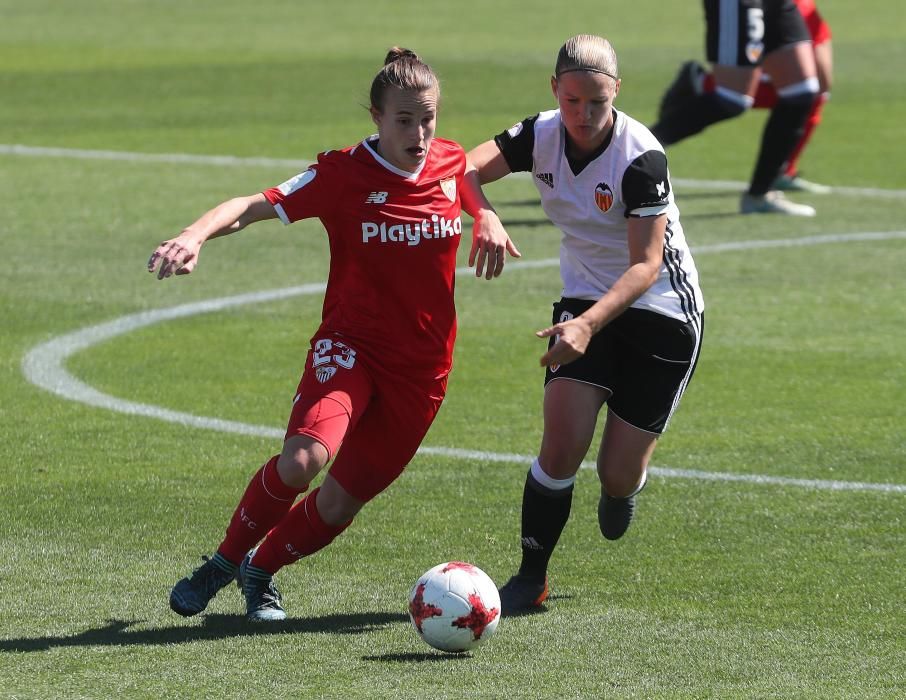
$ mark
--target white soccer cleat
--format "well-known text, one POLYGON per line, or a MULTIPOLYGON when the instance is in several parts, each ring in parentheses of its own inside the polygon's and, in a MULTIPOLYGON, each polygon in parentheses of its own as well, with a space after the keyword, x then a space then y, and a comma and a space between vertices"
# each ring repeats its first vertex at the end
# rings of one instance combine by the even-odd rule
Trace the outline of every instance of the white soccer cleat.
POLYGON ((784 191, 793 191, 806 192, 814 194, 828 194, 832 192, 832 188, 829 186, 809 181, 798 175, 790 176, 785 174, 778 177, 773 184, 773 189, 784 191))
POLYGON ((812 217, 816 216, 816 210, 811 206, 800 204, 787 200, 780 191, 770 191, 763 195, 753 195, 749 193, 744 193, 741 198, 740 209, 742 214, 759 213, 773 213, 804 217, 812 217))

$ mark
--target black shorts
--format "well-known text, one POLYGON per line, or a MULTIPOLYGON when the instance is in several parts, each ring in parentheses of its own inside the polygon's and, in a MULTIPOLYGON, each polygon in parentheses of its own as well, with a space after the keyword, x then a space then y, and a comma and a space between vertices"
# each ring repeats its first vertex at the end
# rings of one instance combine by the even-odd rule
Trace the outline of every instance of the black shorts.
POLYGON ((719 65, 748 67, 759 65, 765 55, 783 47, 812 39, 803 18, 793 0, 704 0, 706 24, 706 53, 708 61, 719 65))
MULTIPOLYGON (((699 355, 703 330, 703 315, 690 322, 685 322, 651 311, 629 308, 593 336, 585 354, 574 362, 546 369, 545 384, 558 379, 571 379, 608 389, 612 394, 607 402, 609 409, 621 419, 638 428, 659 435, 665 430, 695 369, 699 355)), ((593 305, 593 301, 565 298, 554 304, 552 320, 554 324, 576 317, 593 305)), ((549 347, 553 347, 556 337, 551 337, 549 347)))

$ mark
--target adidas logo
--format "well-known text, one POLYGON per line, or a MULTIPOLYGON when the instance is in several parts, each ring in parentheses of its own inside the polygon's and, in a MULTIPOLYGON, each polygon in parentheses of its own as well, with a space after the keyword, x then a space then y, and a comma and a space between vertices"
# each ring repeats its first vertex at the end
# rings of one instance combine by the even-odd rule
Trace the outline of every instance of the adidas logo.
POLYGON ((366 199, 366 204, 382 204, 386 202, 388 196, 388 192, 377 191, 379 192, 371 192, 366 199))
POLYGON ((553 176, 552 173, 538 173, 534 176, 552 189, 554 188, 553 176))
POLYGON ((521 540, 522 547, 526 549, 534 550, 538 551, 543 549, 543 547, 535 538, 531 537, 523 537, 521 540))

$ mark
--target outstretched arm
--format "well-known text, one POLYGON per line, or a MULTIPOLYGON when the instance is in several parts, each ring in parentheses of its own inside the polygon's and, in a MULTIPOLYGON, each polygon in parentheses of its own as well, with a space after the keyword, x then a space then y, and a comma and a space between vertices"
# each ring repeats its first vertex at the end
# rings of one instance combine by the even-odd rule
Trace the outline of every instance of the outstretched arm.
POLYGON ((537 336, 543 338, 557 335, 557 340, 551 349, 541 357, 540 364, 546 366, 568 363, 577 359, 585 353, 592 336, 626 309, 651 287, 658 278, 663 259, 663 250, 667 216, 629 218, 627 235, 630 258, 629 267, 606 293, 591 307, 581 315, 537 332, 537 336))
POLYGON ((158 279, 163 279, 175 274, 179 275, 191 273, 197 264, 201 247, 207 240, 237 232, 254 222, 276 218, 277 214, 272 206, 261 193, 252 196, 234 198, 224 202, 207 212, 192 224, 187 227, 176 237, 163 242, 153 252, 147 264, 148 272, 157 272, 158 279))
POLYGON ((461 198, 463 208, 474 218, 473 231, 473 240, 468 262, 469 266, 475 265, 477 277, 481 277, 487 264, 485 277, 489 280, 501 274, 507 253, 518 258, 521 254, 506 232, 495 211, 481 189, 481 183, 498 179, 509 172, 508 166, 505 172, 491 179, 484 179, 479 163, 489 172, 496 166, 488 164, 494 161, 489 145, 506 168, 506 163, 493 140, 475 148, 468 154, 461 198))

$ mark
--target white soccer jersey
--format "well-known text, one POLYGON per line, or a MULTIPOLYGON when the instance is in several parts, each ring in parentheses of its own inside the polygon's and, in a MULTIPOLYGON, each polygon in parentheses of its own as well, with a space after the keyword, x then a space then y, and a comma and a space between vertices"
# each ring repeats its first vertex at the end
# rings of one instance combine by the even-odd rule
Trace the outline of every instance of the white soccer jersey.
POLYGON ((546 216, 561 230, 560 266, 564 297, 593 300, 600 299, 629 267, 626 218, 667 214, 667 224, 662 265, 657 281, 631 306, 652 311, 687 322, 697 319, 704 307, 697 271, 679 220, 679 212, 674 202, 665 153, 661 145, 643 124, 614 109, 614 126, 609 138, 591 158, 581 163, 571 163, 566 154, 566 133, 557 109, 527 119, 494 138, 512 171, 532 171, 546 216))

